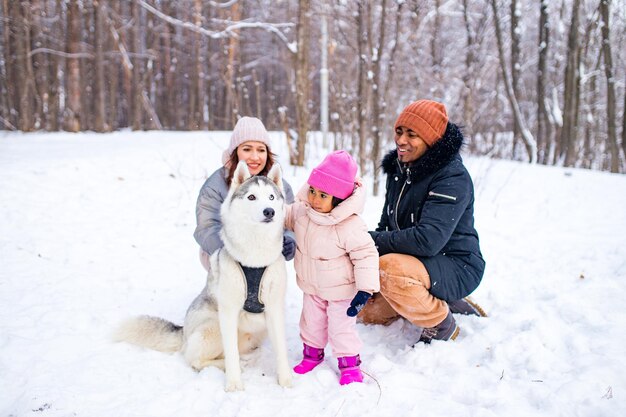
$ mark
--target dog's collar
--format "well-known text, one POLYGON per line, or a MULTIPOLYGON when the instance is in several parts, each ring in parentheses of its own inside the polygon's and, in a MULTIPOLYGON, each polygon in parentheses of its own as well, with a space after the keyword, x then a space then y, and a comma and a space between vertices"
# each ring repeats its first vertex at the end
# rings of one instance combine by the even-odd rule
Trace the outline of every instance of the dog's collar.
POLYGON ((264 312, 264 305, 260 300, 259 294, 261 281, 266 268, 266 267, 253 268, 240 265, 244 273, 247 288, 246 295, 246 299, 242 308, 247 312, 252 313, 260 313, 264 312))

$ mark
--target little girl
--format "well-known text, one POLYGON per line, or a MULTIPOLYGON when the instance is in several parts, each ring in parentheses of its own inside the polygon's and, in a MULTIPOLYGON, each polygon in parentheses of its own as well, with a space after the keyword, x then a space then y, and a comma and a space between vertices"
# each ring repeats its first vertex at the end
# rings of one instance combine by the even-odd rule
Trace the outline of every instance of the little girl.
POLYGON ((327 156, 320 165, 313 169, 307 182, 297 195, 296 202, 287 208, 286 228, 295 232, 296 244, 295 267, 298 285, 304 293, 300 325, 300 333, 304 346, 302 361, 293 368, 296 373, 304 374, 312 370, 324 360, 324 347, 329 343, 341 371, 340 384, 344 385, 354 382, 362 382, 359 353, 362 343, 356 331, 356 316, 373 293, 379 291, 379 266, 378 253, 365 223, 358 215, 364 210, 365 190, 356 178, 357 164, 346 151, 335 151, 327 156))

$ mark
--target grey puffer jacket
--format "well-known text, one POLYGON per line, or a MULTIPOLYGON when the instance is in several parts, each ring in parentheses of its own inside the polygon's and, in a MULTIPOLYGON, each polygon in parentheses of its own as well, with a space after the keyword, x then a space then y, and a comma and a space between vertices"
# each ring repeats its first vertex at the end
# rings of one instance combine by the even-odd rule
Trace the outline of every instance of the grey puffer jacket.
MULTIPOLYGON (((196 206, 196 215, 197 225, 193 236, 203 251, 210 255, 223 246, 219 233, 222 227, 220 212, 220 208, 228 193, 228 186, 226 182, 227 172, 225 167, 221 167, 212 174, 205 182, 200 190, 196 206)), ((283 178, 283 184, 285 201, 288 205, 294 202, 294 195, 291 187, 283 178)), ((294 238, 292 232, 286 232, 294 238)))

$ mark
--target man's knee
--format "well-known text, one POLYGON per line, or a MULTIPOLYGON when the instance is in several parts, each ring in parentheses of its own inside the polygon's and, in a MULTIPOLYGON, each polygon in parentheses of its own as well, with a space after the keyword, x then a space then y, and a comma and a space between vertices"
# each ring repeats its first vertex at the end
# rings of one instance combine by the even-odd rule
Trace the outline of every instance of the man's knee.
POLYGON ((379 264, 381 287, 381 291, 384 295, 387 289, 401 287, 417 285, 430 289, 430 277, 424 265, 418 258, 409 255, 393 253, 384 255, 379 258, 379 264))

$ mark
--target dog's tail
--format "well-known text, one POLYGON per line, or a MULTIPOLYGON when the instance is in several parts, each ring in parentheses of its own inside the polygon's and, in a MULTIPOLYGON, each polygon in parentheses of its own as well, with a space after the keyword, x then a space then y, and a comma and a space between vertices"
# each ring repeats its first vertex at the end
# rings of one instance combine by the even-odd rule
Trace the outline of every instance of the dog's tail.
POLYGON ((113 333, 113 340, 118 342, 122 341, 143 347, 163 352, 175 352, 180 350, 183 344, 183 327, 170 322, 161 318, 144 315, 128 319, 122 323, 113 333))

